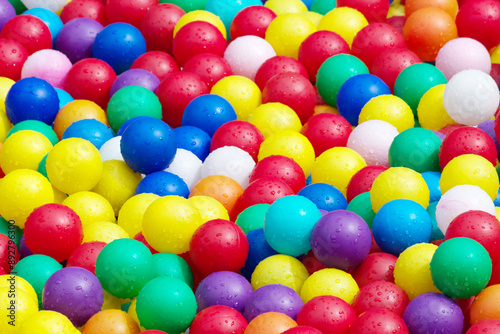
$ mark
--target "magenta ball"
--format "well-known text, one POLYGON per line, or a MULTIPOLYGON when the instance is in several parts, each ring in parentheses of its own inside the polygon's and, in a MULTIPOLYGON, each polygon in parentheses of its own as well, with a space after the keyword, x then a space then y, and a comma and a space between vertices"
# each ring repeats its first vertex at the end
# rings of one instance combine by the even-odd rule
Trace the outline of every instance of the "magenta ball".
POLYGON ((114 95, 117 91, 124 87, 133 85, 138 86, 144 87, 153 92, 155 91, 161 81, 152 73, 146 70, 142 69, 131 69, 124 72, 117 77, 113 83, 110 90, 110 97, 114 95))
POLYGON ((80 60, 92 57, 92 47, 97 34, 103 29, 103 25, 95 20, 88 18, 77 18, 65 24, 60 31, 56 40, 56 49, 60 51, 66 55, 73 64, 80 60))
POLYGON ((21 73, 21 78, 35 77, 43 79, 49 83, 55 88, 63 89, 67 74, 71 68, 72 64, 68 57, 63 53, 59 51, 50 49, 44 49, 34 53, 28 57, 23 66, 21 73))

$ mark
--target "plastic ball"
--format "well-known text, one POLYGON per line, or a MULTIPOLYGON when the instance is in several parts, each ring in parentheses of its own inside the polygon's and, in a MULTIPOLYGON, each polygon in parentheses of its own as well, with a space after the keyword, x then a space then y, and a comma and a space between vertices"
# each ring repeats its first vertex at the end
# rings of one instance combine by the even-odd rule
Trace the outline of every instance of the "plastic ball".
POLYGON ((77 247, 71 254, 67 262, 66 267, 78 267, 86 269, 91 272, 95 274, 95 270, 97 258, 101 251, 107 244, 103 242, 96 241, 84 243, 77 247))
POLYGON ((270 284, 281 284, 289 287, 299 293, 301 290, 305 280, 309 277, 308 271, 300 261, 290 256, 281 254, 277 254, 266 258, 259 263, 252 274, 251 283, 254 290, 258 289, 260 287, 270 284))
POLYGON ((60 51, 47 49, 38 51, 29 56, 23 66, 21 74, 21 78, 36 77, 45 80, 55 88, 63 88, 66 76, 72 66, 71 61, 60 51))
POLYGON ((500 43, 500 38, 495 32, 500 26, 500 6, 496 1, 488 0, 479 0, 477 1, 468 1, 461 6, 456 18, 456 23, 458 30, 458 35, 461 37, 467 37, 472 38, 482 43, 488 50, 496 46, 500 43))
POLYGON ((333 9, 327 13, 325 15, 320 22, 318 29, 332 31, 338 34, 351 46, 356 35, 361 29, 368 25, 368 22, 363 14, 359 11, 353 8, 347 7, 339 7, 333 9))
POLYGON ((201 179, 192 189, 189 197, 198 196, 210 196, 217 200, 225 207, 228 212, 232 212, 237 200, 243 192, 242 187, 234 180, 228 176, 218 175, 213 175, 201 179))
POLYGON ((399 48, 395 49, 389 49, 381 52, 374 58, 370 69, 370 73, 380 78, 388 85, 391 90, 394 90, 394 84, 399 74, 406 68, 414 64, 421 62, 420 58, 413 52, 405 48, 399 48))
POLYGON ((358 286, 350 274, 340 270, 331 268, 322 269, 314 273, 308 278, 305 280, 300 293, 301 297, 305 303, 306 303, 316 296, 330 295, 338 297, 350 304, 359 290, 358 286))
POLYGON ((29 55, 43 49, 51 49, 53 45, 51 33, 47 25, 39 18, 31 15, 18 15, 5 23, 0 33, 0 38, 12 39, 20 43, 25 48, 29 55))
POLYGON ((349 331, 350 334, 387 334, 392 333, 405 334, 409 333, 407 326, 401 317, 391 311, 383 309, 372 309, 367 311, 354 320, 349 331))
POLYGON ((46 310, 42 310, 36 313, 35 313, 23 321, 19 328, 19 333, 23 334, 34 333, 32 332, 41 333, 47 333, 56 332, 64 334, 71 334, 76 333, 76 329, 73 325, 71 321, 64 315, 58 312, 50 311, 46 310))
POLYGON ((11 274, 7 275, 0 275, 0 288, 10 288, 14 285, 16 289, 23 290, 21 291, 31 297, 35 302, 39 301, 37 295, 31 284, 21 277, 11 274))
POLYGON ((115 136, 112 131, 106 125, 99 121, 94 119, 82 119, 84 120, 77 121, 70 125, 64 132, 62 139, 73 138, 80 138, 85 139, 89 141, 99 150, 103 144, 115 136))
POLYGON ((262 229, 264 222, 265 214, 270 206, 270 204, 264 203, 260 204, 257 204, 250 206, 241 212, 238 216, 235 222, 243 231, 246 235, 251 231, 258 229, 262 229))
POLYGON ((182 179, 185 182, 188 189, 192 189, 197 182, 201 179, 202 162, 195 154, 190 151, 178 148, 175 156, 173 161, 165 171, 176 175, 182 179))
POLYGON ((373 281, 361 288, 359 292, 354 299, 352 305, 357 315, 361 315, 364 312, 371 309, 385 309, 393 312, 400 316, 402 316, 410 300, 402 288, 393 283, 385 281, 373 281))
POLYGON ((251 230, 247 232, 247 237, 249 244, 249 252, 246 260, 245 265, 240 271, 250 282, 251 276, 253 272, 259 263, 263 260, 269 257, 278 254, 268 243, 265 238, 263 228, 257 228, 251 230))
POLYGON ((5 273, 9 273, 13 271, 14 267, 20 258, 20 253, 17 246, 13 243, 9 236, 4 234, 0 234, 0 254, 1 256, 0 267, 2 271, 2 275, 5 273))
POLYGON ((274 11, 266 7, 254 5, 255 6, 249 6, 239 11, 234 17, 230 26, 230 35, 232 39, 235 39, 242 36, 251 35, 257 36, 265 39, 265 33, 269 25, 277 16, 274 11))
POLYGON ((153 254, 153 258, 156 276, 167 276, 177 278, 183 281, 191 287, 193 287, 194 284, 192 271, 186 261, 179 256, 171 253, 156 253, 158 254, 153 254))
POLYGON ((227 34, 226 29, 223 23, 220 18, 216 15, 208 11, 204 10, 187 10, 181 6, 188 14, 183 15, 177 23, 175 27, 173 32, 174 38, 179 30, 186 25, 192 22, 197 21, 204 21, 212 24, 218 28, 222 34, 225 40, 227 38, 227 34))
POLYGON ((153 0, 128 1, 118 0, 111 0, 106 3, 106 17, 109 23, 119 22, 123 22, 131 24, 138 27, 140 23, 143 16, 148 12, 154 10, 153 8, 159 3, 153 0))
POLYGON ((488 319, 480 321, 472 326, 471 327, 467 332, 467 334, 477 334, 484 333, 489 334, 493 333, 500 328, 500 320, 496 319, 488 319))
POLYGON ((0 63, 2 66, 1 76, 14 80, 18 81, 21 77, 22 66, 29 56, 28 52, 24 46, 16 40, 4 38, 0 38, 0 51, 1 49, 0 58, 0 63))
POLYGON ((0 217, 0 234, 2 234, 8 237, 13 242, 9 244, 14 243, 19 249, 20 244, 20 240, 23 235, 23 231, 17 226, 11 224, 6 220, 2 217, 1 219, 0 217))
POLYGON ((19 333, 19 326, 31 316, 38 313, 38 308, 35 300, 32 298, 25 292, 19 289, 15 291, 15 294, 12 293, 10 287, 5 287, 0 289, 0 305, 2 308, 2 316, 4 319, 0 326, 2 333, 11 334, 19 333), (15 326, 11 325, 15 323, 15 326))
POLYGON ((30 130, 21 130, 9 136, 3 144, 0 153, 0 166, 5 174, 7 174, 15 170, 22 169, 26 169, 37 170, 39 164, 42 159, 52 148, 52 144, 47 137, 42 134, 42 133, 30 130))
POLYGON ((235 146, 245 151, 256 161, 261 142, 263 142, 264 138, 260 130, 250 122, 233 120, 221 125, 213 134, 210 146, 210 151, 212 152, 224 146, 235 146))
POLYGON ((174 58, 169 54, 165 52, 161 51, 149 51, 139 56, 132 64, 131 69, 143 69, 148 71, 155 75, 161 82, 168 74, 179 71, 179 67, 174 58))
POLYGON ((120 329, 122 334, 136 334, 140 332, 139 326, 133 319, 132 317, 125 312, 121 310, 113 309, 107 309, 99 312, 92 316, 82 329, 82 334, 102 334, 106 333, 120 329))
POLYGON ((446 88, 446 84, 440 84, 429 89, 421 98, 417 108, 417 114, 420 125, 423 128, 435 131, 439 130, 449 125, 456 124, 456 123, 448 114, 443 104, 443 100, 444 92, 446 88))
POLYGON ((7 22, 11 19, 16 16, 16 12, 15 9, 10 2, 5 0, 0 3, 0 30, 2 29, 6 22, 7 22))
POLYGON ((271 334, 282 333, 289 329, 297 326, 297 323, 293 319, 282 313, 276 312, 268 312, 260 315, 250 322, 245 330, 245 333, 250 334, 271 334))
POLYGON ((313 146, 316 156, 320 155, 328 149, 338 146, 342 147, 347 145, 348 138, 352 131, 352 127, 344 117, 334 114, 324 113, 312 116, 304 125, 301 131, 302 134, 307 137, 313 146))
POLYGON ((105 162, 111 160, 118 160, 123 162, 124 160, 123 156, 122 156, 120 148, 121 136, 115 136, 109 140, 104 143, 101 147, 100 151, 101 157, 104 163, 105 162))
POLYGON ((435 1, 421 0, 410 0, 404 3, 405 9, 405 14, 407 17, 417 10, 422 8, 429 7, 437 7, 442 9, 448 13, 448 14, 454 18, 456 17, 458 10, 458 3, 466 1, 442 0, 435 1))
POLYGON ((18 123, 9 130, 7 134, 6 139, 15 133, 24 130, 30 130, 35 131, 42 134, 49 139, 54 146, 59 140, 52 127, 40 121, 32 120, 22 121, 22 122, 18 123))
POLYGON ((130 236, 125 230, 115 223, 109 222, 98 222, 94 223, 91 223, 83 227, 84 237, 82 243, 94 242, 95 241, 109 243, 117 239, 130 238, 130 236))
POLYGON ((137 186, 135 193, 136 195, 144 193, 152 193, 161 196, 174 195, 183 197, 187 198, 189 194, 189 190, 187 186, 183 180, 178 176, 169 172, 163 171, 154 172, 147 175, 142 179, 137 186))
POLYGON ((5 76, 1 76, 0 79, 0 100, 4 102, 5 102, 6 97, 10 88, 17 82, 12 79, 5 76))
POLYGON ((440 181, 441 173, 439 172, 435 172, 429 171, 431 172, 424 172, 421 174, 425 181, 429 189, 430 193, 430 204, 433 203, 437 206, 437 201, 441 198, 442 194, 439 182, 440 181))
POLYGON ((62 28, 57 36, 56 45, 57 50, 65 54, 72 63, 75 63, 82 59, 92 57, 92 46, 96 36, 103 28, 102 24, 90 18, 76 18, 70 22, 67 22, 62 28))
POLYGON ((159 196, 155 194, 149 193, 142 193, 134 196, 130 198, 124 203, 119 212, 118 217, 117 224, 123 228, 129 235, 135 235, 142 231, 142 220, 144 213, 149 206, 152 202, 159 198, 159 196))
POLYGON ((256 108, 250 115, 247 121, 259 129, 263 136, 264 139, 274 133, 286 130, 290 130, 298 132, 302 129, 302 125, 298 115, 294 110, 287 105, 279 102, 272 102, 263 104, 256 108))
POLYGON ((178 149, 182 149, 187 150, 191 152, 197 156, 201 161, 204 161, 210 152, 211 140, 210 136, 204 131, 196 127, 190 126, 180 126, 182 127, 175 128, 174 132, 176 139, 178 149))
POLYGON ((302 1, 292 0, 279 1, 277 0, 270 0, 266 2, 265 7, 269 8, 275 12, 278 16, 283 15, 289 13, 298 13, 307 11, 307 7, 302 1))
POLYGON ((307 71, 303 64, 299 61, 291 57, 287 56, 275 56, 265 61, 259 68, 255 76, 255 82, 262 91, 269 80, 275 76, 284 72, 290 72, 294 73, 299 74, 307 78, 307 71))
POLYGON ((346 192, 346 198, 349 203, 357 196, 365 192, 369 192, 371 188, 374 181, 378 175, 387 169, 386 167, 373 165, 364 167, 354 174, 349 182, 346 192))
POLYGON ((476 296, 474 300, 470 309, 470 323, 474 325, 490 319, 498 319, 498 310, 494 306, 498 299, 500 291, 500 285, 497 284, 487 287, 476 296))
POLYGON ((58 13, 63 23, 66 24, 71 21, 75 19, 82 18, 88 18, 96 21, 103 25, 105 25, 107 22, 106 18, 105 5, 101 0, 73 0, 66 4, 62 10, 58 13))
POLYGON ((296 318, 297 314, 304 305, 298 293, 288 287, 278 284, 272 284, 261 287, 253 292, 247 301, 245 309, 244 316, 249 322, 261 314, 268 312, 278 312, 286 315, 294 319, 296 318))
POLYGON ((207 85, 210 90, 219 80, 225 77, 229 76, 233 74, 233 72, 228 62, 223 58, 215 54, 209 53, 202 53, 192 57, 185 63, 183 67, 183 71, 191 72, 199 76, 207 85))
POLYGON ((366 285, 372 282, 379 281, 394 282, 394 269, 397 258, 392 254, 381 252, 376 252, 368 255, 365 259, 351 274, 361 289, 366 285))
POLYGON ((74 123, 81 120, 86 119, 94 119, 106 125, 108 124, 107 118, 105 112, 98 105, 93 102, 86 100, 75 100, 70 102, 60 109, 58 113, 54 122, 54 130, 58 137, 61 138, 68 127, 69 127, 74 123))
POLYGON ((214 305, 198 313, 193 320, 189 328, 189 333, 194 334, 228 334, 232 333, 237 334, 243 334, 247 325, 247 322, 243 316, 237 311, 227 306, 221 305, 214 305))
MULTIPOLYGON (((112 85, 110 91, 110 96, 112 97, 118 91, 125 87, 132 86, 140 86, 146 88, 152 92, 156 92, 155 91, 160 82, 160 80, 152 73, 144 69, 137 68, 126 71, 119 75, 112 85)), ((141 96, 140 92, 137 96, 141 96)))
POLYGON ((307 302, 298 313, 297 318, 297 323, 301 326, 310 326, 319 330, 324 333, 329 332, 333 332, 341 334, 345 334, 349 332, 349 327, 356 318, 356 314, 350 305, 340 298, 333 296, 326 295, 316 297, 307 302))

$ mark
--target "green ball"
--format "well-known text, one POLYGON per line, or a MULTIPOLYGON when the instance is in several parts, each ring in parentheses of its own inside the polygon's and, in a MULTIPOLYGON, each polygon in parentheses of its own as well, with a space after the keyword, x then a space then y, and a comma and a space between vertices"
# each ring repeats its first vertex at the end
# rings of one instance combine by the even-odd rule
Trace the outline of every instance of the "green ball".
POLYGON ((155 272, 155 276, 166 276, 180 279, 187 284, 192 288, 194 288, 194 280, 193 275, 191 269, 185 260, 179 256, 175 254, 171 253, 158 253, 153 255, 153 260, 155 272))
POLYGON ((176 278, 163 276, 155 278, 146 284, 140 292, 137 298, 136 311, 141 326, 147 329, 154 329, 163 331, 170 334, 178 334, 184 332, 190 325, 196 314, 197 306, 195 295, 189 286, 184 282, 176 278))
POLYGON ((6 138, 15 133, 22 130, 30 130, 38 132, 42 134, 49 139, 53 146, 58 143, 59 139, 54 131, 52 127, 40 121, 34 120, 26 120, 21 122, 20 122, 15 125, 11 128, 7 134, 6 138))
POLYGON ((188 1, 184 0, 160 0, 159 2, 160 4, 164 3, 168 3, 176 5, 183 9, 186 12, 188 12, 196 10, 204 10, 207 0, 192 0, 188 1))
POLYGON ((38 167, 37 171, 48 179, 46 167, 46 162, 48 155, 48 154, 43 157, 38 166, 38 167))
POLYGON ((369 192, 365 192, 360 194, 351 200, 346 209, 347 210, 355 213, 362 217, 368 225, 372 230, 373 220, 375 216, 375 212, 373 211, 369 192))
POLYGON ((411 108, 414 114, 415 118, 417 118, 417 108, 421 98, 432 87, 442 84, 446 84, 447 82, 446 78, 440 70, 431 64, 423 63, 417 63, 405 68, 398 76, 395 82, 394 89, 394 94, 404 100, 411 108))
POLYGON ((430 130, 423 128, 411 128, 402 132, 395 137, 389 149, 389 162, 391 167, 404 167, 412 169, 420 173, 431 171, 441 171, 439 163, 439 152, 442 141, 435 133, 430 130))
POLYGON ((152 253, 145 245, 138 241, 133 239, 124 238, 115 240, 105 246, 101 251, 97 259, 95 272, 97 277, 106 291, 112 295, 119 298, 132 298, 136 297, 145 284, 155 277, 152 253))
POLYGON ((117 132, 126 121, 137 116, 149 116, 162 120, 162 106, 157 96, 153 92, 146 88, 132 85, 124 87, 117 91, 111 98, 108 104, 107 111, 108 120, 111 128, 113 131, 117 132))
POLYGON ((336 0, 315 0, 312 4, 310 10, 311 12, 315 12, 324 15, 335 8, 336 8, 336 0))
POLYGON ((361 74, 369 74, 369 71, 365 64, 358 58, 354 56, 346 54, 338 54, 327 59, 318 70, 316 84, 319 94, 326 103, 336 108, 337 98, 337 94, 343 84, 351 77, 361 74))
POLYGON ((260 228, 263 228, 265 214, 270 206, 270 204, 257 204, 249 207, 242 211, 238 216, 235 222, 243 231, 245 235, 250 231, 260 228))
POLYGON ((49 278, 51 276, 57 271, 63 268, 62 265, 52 258, 45 255, 38 254, 28 256, 20 260, 13 269, 12 273, 25 279, 32 286, 36 293, 38 298, 39 308, 42 309, 42 299, 43 289, 45 284, 49 278))
POLYGON ((444 241, 437 249, 434 254, 430 263, 431 275, 435 286, 444 294, 452 298, 469 298, 477 294, 486 287, 490 279, 492 271, 492 262, 489 254, 483 246, 476 241, 469 238, 459 237, 444 241))
POLYGON ((23 13, 23 12, 27 10, 26 6, 23 4, 21 0, 9 0, 9 1, 14 8, 16 12, 17 15, 19 15, 23 13))
POLYGON ((434 201, 428 205, 427 210, 431 219, 432 224, 431 241, 444 239, 445 237, 440 228, 438 227, 436 217, 436 210, 438 202, 439 201, 434 201))
POLYGON ((0 216, 0 234, 2 234, 6 236, 11 240, 12 240, 19 250, 20 240, 23 234, 23 232, 18 226, 14 224, 10 224, 6 219, 0 216))

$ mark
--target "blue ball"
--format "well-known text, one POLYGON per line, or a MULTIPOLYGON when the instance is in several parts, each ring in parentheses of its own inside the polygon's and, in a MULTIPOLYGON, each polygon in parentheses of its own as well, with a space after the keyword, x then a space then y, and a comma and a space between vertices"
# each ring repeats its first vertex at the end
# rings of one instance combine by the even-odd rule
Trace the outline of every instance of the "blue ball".
POLYGON ((137 116, 127 120, 124 122, 118 131, 116 135, 121 137, 126 128, 128 128, 129 125, 136 120, 140 119, 141 118, 146 118, 151 116, 142 115, 141 116, 137 116))
POLYGON ((205 10, 210 12, 218 16, 222 21, 228 33, 228 40, 230 36, 230 27, 233 20, 237 13, 243 9, 249 6, 258 5, 262 5, 262 2, 259 0, 207 0, 205 4, 205 10))
POLYGON ((241 274, 250 281, 251 280, 251 276, 256 267, 261 261, 270 256, 278 254, 267 242, 264 233, 263 228, 259 228, 248 232, 247 234, 247 238, 249 245, 249 250, 245 265, 241 270, 241 274))
POLYGON ((301 0, 306 6, 309 11, 311 7, 314 1, 315 0, 301 0))
POLYGON ((369 74, 360 74, 348 79, 341 87, 337 95, 337 105, 339 113, 352 125, 357 126, 358 124, 360 112, 364 105, 372 98, 381 95, 386 95, 391 94, 390 88, 388 87, 386 83, 376 76, 369 74))
POLYGON ((427 208, 427 211, 431 219, 432 224, 431 241, 444 239, 445 237, 440 228, 438 227, 436 219, 436 209, 438 202, 439 201, 435 201, 430 203, 427 208))
POLYGON ((496 207, 500 206, 500 187, 497 193, 497 197, 494 200, 494 204, 496 207))
POLYGON ((397 256, 407 248, 418 243, 429 243, 432 231, 432 223, 429 214, 424 207, 414 201, 406 199, 397 199, 389 202, 382 206, 375 216, 372 228, 374 238, 377 244, 383 251, 397 256))
POLYGON ((173 130, 164 121, 151 117, 143 117, 131 123, 122 134, 120 145, 122 156, 129 167, 136 172, 148 174, 166 169, 174 159, 176 152, 176 139, 173 130))
POLYGON ((184 111, 181 124, 184 126, 194 126, 199 128, 206 132, 211 137, 220 126, 230 121, 238 119, 236 113, 232 105, 224 98, 218 95, 211 94, 207 94, 196 97, 186 107, 184 111))
POLYGON ((297 195, 303 196, 309 199, 320 209, 330 212, 330 211, 346 209, 347 205, 347 201, 345 197, 340 190, 331 185, 323 183, 315 183, 307 186, 300 190, 297 195))
POLYGON ((103 144, 109 140, 114 137, 113 131, 103 123, 97 120, 93 119, 83 119, 73 123, 65 130, 63 134, 62 139, 73 138, 80 138, 85 139, 89 141, 99 150, 103 144))
POLYGON ((36 7, 27 10, 22 14, 26 16, 26 14, 34 16, 42 20, 47 26, 52 36, 53 45, 55 50, 57 36, 63 27, 63 23, 59 16, 53 12, 47 9, 43 8, 36 7))
POLYGON ((38 120, 49 125, 52 125, 59 110, 59 99, 56 90, 45 80, 34 77, 30 77, 17 81, 10 89, 5 100, 5 107, 7 116, 13 125, 22 121, 29 120, 38 120))
POLYGON ((316 222, 321 218, 321 214, 319 210, 313 202, 305 197, 296 195, 291 195, 277 199, 269 208, 265 215, 264 222, 264 233, 267 241, 273 249, 282 254, 290 255, 295 257, 307 253, 311 248, 310 239, 313 228, 316 222))
POLYGON ((211 138, 207 133, 199 128, 192 126, 182 126, 174 129, 177 142, 177 147, 183 149, 190 151, 198 157, 203 162, 210 152, 211 138))
POLYGON ((429 189, 430 193, 430 201, 428 202, 432 202, 439 201, 442 195, 439 180, 440 182, 441 174, 440 172, 431 171, 427 171, 429 172, 425 172, 421 173, 421 174, 429 189))
POLYGON ((130 68, 134 60, 146 52, 146 42, 139 29, 129 24, 119 22, 117 23, 113 23, 105 27, 102 31, 97 34, 92 48, 93 56, 106 62, 110 65, 117 74, 120 74, 130 68))
POLYGON ((146 193, 152 193, 160 196, 175 195, 187 198, 189 194, 189 190, 185 182, 178 176, 172 173, 164 171, 159 171, 147 175, 143 180, 141 180, 136 188, 135 195, 146 193))
POLYGON ((60 109, 70 102, 74 101, 73 97, 67 92, 64 90, 59 88, 55 88, 56 91, 59 99, 59 109, 60 109))

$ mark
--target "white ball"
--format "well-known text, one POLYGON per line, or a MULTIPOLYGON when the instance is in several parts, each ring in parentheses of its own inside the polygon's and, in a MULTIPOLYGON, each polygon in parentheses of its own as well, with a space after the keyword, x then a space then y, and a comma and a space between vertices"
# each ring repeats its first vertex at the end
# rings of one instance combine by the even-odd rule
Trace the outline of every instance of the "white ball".
POLYGON ((203 162, 193 153, 187 150, 178 148, 174 159, 167 169, 165 171, 172 173, 182 178, 190 190, 201 178, 201 170, 203 162))
POLYGON ((240 184, 240 186, 244 189, 249 185, 249 176, 255 166, 255 162, 251 156, 245 151, 237 147, 231 146, 225 146, 215 150, 208 155, 203 164, 201 174, 202 178, 213 175, 222 175, 230 177, 240 184))
POLYGON ((120 143, 121 141, 121 136, 117 136, 112 138, 106 142, 101 146, 100 151, 101 157, 103 161, 113 160, 117 160, 124 161, 124 159, 121 153, 120 143))
POLYGON ((21 2, 25 5, 27 9, 38 8, 42 8, 47 9, 55 13, 62 9, 66 4, 68 0, 21 0, 21 2))
POLYGON ((50 49, 44 49, 34 53, 28 57, 23 65, 21 73, 21 78, 36 77, 45 80, 54 87, 57 88, 63 89, 66 78, 69 71, 72 67, 72 64, 68 57, 63 53, 59 51, 50 49))
POLYGON ((472 210, 480 210, 491 214, 496 215, 494 203, 493 202, 488 194, 478 186, 470 185, 459 185, 450 189, 444 194, 443 194, 436 207, 436 217, 437 225, 444 235, 452 220, 460 214, 472 210))
POLYGON ((493 117, 499 105, 500 97, 498 86, 490 75, 478 70, 465 70, 454 75, 446 85, 443 98, 443 104, 449 116, 458 123, 470 126, 476 126, 481 123, 490 119, 493 117))
POLYGON ((271 44, 261 37, 249 35, 245 36, 239 37, 232 41, 225 50, 224 57, 230 65, 234 75, 238 75, 246 77, 252 80, 254 80, 259 67, 267 60, 277 55, 271 44))
POLYGON ((351 133, 347 142, 347 147, 354 150, 362 156, 368 165, 378 165, 386 167, 390 167, 389 160, 389 149, 394 139, 399 133, 396 127, 387 122, 380 120, 369 120, 358 125, 351 133))

